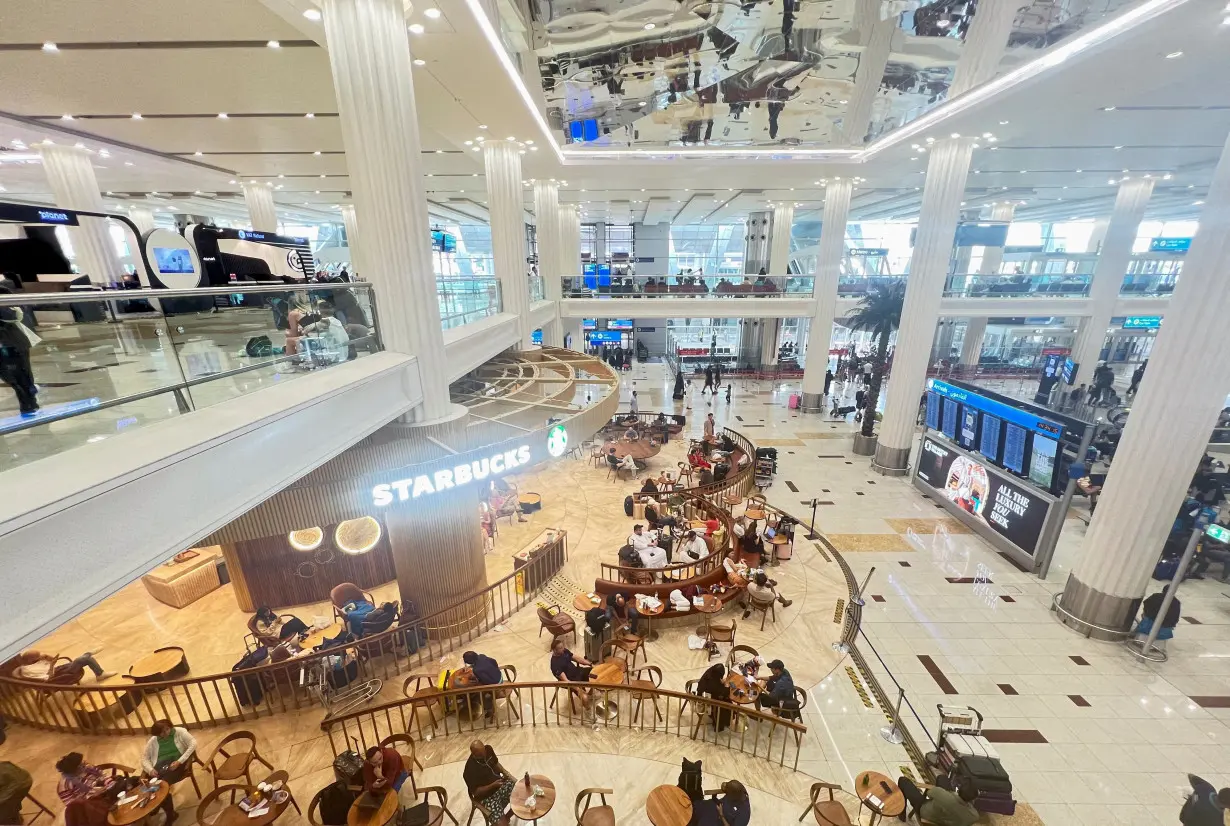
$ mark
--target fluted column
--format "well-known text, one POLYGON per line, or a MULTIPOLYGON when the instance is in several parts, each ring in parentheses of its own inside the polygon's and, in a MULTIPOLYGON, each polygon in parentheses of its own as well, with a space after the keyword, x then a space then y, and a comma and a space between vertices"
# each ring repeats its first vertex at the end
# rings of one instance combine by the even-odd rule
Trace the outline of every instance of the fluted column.
POLYGON ((774 318, 766 318, 761 320, 760 331, 760 362, 762 366, 768 367, 778 365, 778 340, 780 319, 774 318))
POLYGON ((538 270, 543 279, 544 297, 555 302, 553 319, 543 325, 543 343, 547 346, 562 347, 562 331, 559 322, 559 301, 562 294, 560 283, 560 221, 557 182, 538 180, 534 182, 534 198, 538 270))
POLYGON ((967 320, 964 335, 960 363, 963 365, 978 366, 987 324, 987 317, 975 317, 967 320))
POLYGON ((1227 139, 1200 216, 1200 230, 1192 244, 1150 356, 1150 366, 1141 383, 1078 559, 1065 587, 1061 607, 1087 622, 1113 629, 1129 629, 1158 557, 1216 421, 1230 383, 1230 338, 1224 335, 1225 320, 1230 312, 1230 290, 1225 287, 1225 273, 1230 270, 1230 143, 1227 139))
POLYGON ((483 150, 488 196, 494 269, 501 286, 503 311, 518 316, 518 345, 520 349, 529 349, 531 345, 530 303, 529 284, 526 273, 524 214, 521 172, 521 158, 517 145, 506 141, 485 141, 483 150))
POLYGON ((569 349, 578 352, 585 352, 585 342, 583 328, 582 318, 561 318, 561 324, 566 338, 570 335, 569 349))
MULTIPOLYGON (((1095 266, 1091 282, 1089 299, 1090 315, 1084 318, 1074 346, 1072 358, 1078 364, 1077 383, 1090 383, 1097 365, 1132 252, 1137 232, 1153 190, 1154 179, 1137 178, 1124 181, 1119 186, 1100 255, 1095 266)), ((1185 261, 1184 278, 1187 265, 1185 261)))
POLYGON ((784 279, 788 274, 791 252, 790 246, 792 229, 794 217, 794 205, 775 206, 773 213, 772 229, 770 242, 769 266, 768 271, 770 276, 774 276, 781 280, 780 286, 784 289, 784 279))
POLYGON ((579 211, 576 205, 560 205, 559 209, 560 221, 560 252, 559 273, 562 277, 577 276, 581 274, 580 225, 579 211))
POLYGON ((143 234, 156 228, 155 219, 152 211, 147 208, 133 206, 128 211, 128 216, 137 227, 140 233, 143 234))
POLYGON ((428 212, 421 170, 421 148, 403 3, 399 0, 322 0, 323 19, 357 219, 362 227, 364 245, 361 260, 364 277, 375 285, 380 317, 382 339, 387 350, 416 355, 425 399, 415 415, 422 421, 444 418, 451 410, 439 305, 431 256, 428 212))
POLYGON ((845 253, 845 239, 853 185, 853 180, 834 180, 826 186, 816 273, 813 286, 814 308, 809 326, 807 356, 804 371, 801 406, 804 412, 820 412, 823 408, 823 392, 837 299, 841 264, 845 253))
MULTIPOLYGON (((1003 260, 1004 252, 1004 246, 984 248, 978 271, 979 274, 992 275, 998 273, 1003 260)), ((1010 203, 998 203, 992 206, 990 220, 998 222, 1002 222, 1010 224, 1014 216, 1015 205, 1010 203)))
POLYGON ((1014 20, 1020 4, 1014 0, 982 0, 978 5, 965 38, 947 97, 951 100, 994 77, 1002 60, 1014 20))
POLYGON ((891 15, 886 19, 881 19, 881 3, 877 0, 858 0, 855 9, 855 24, 859 31, 862 48, 855 77, 854 87, 843 121, 843 132, 847 143, 861 146, 866 140, 875 101, 881 85, 890 54, 894 34, 898 29, 897 15, 891 15))
POLYGON ((886 402, 873 467, 887 474, 905 475, 915 430, 917 403, 924 381, 937 321, 943 286, 952 252, 960 205, 968 174, 973 141, 967 138, 950 138, 934 143, 930 153, 914 249, 912 255, 900 328, 898 332, 886 397, 886 402))
POLYGON ((347 241, 347 246, 349 250, 351 270, 352 274, 361 271, 358 258, 360 245, 359 240, 359 230, 354 204, 342 204, 340 210, 347 241))
POLYGON ((746 223, 746 230, 744 263, 744 273, 753 275, 758 273, 761 268, 768 269, 770 262, 770 241, 772 233, 772 213, 767 211, 760 211, 749 214, 746 223))
MULTIPOLYGON (((101 213, 106 212, 91 161, 92 154, 87 149, 46 143, 38 145, 45 174, 55 197, 56 205, 66 209, 101 213)), ((124 274, 106 219, 81 217, 78 227, 69 229, 78 270, 96 283, 118 282, 124 274)), ((137 267, 139 275, 144 282, 145 274, 143 268, 137 267)))
POLYGON ((277 220, 271 187, 263 184, 254 184, 248 183, 242 185, 246 205, 249 212, 252 229, 262 232, 277 233, 277 220))

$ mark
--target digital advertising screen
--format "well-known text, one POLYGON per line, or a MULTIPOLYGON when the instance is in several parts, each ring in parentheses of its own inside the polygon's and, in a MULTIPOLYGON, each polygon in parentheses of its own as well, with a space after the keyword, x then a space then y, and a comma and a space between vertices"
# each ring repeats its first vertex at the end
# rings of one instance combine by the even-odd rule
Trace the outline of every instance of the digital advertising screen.
POLYGON ((1019 474, 1024 474, 1024 460, 1026 432, 1023 428, 1009 423, 1005 427, 1004 450, 1002 460, 1003 466, 1012 471, 1019 474))
POLYGON ((929 437, 924 437, 919 455, 917 477, 951 502, 1031 556, 1035 553, 1045 524, 1050 502, 1028 489, 999 474, 995 469, 962 454, 954 448, 929 437))
POLYGON ((541 328, 532 331, 531 336, 531 340, 533 344, 542 345, 543 341, 543 333, 541 328))
POLYGON ((1057 441, 1036 434, 1033 439, 1033 443, 1030 461, 1029 476, 1030 480, 1041 487, 1048 489, 1051 487, 1054 475, 1057 447, 1057 441))
POLYGON ((153 247, 156 266, 161 274, 190 274, 195 272, 190 251, 186 248, 153 247))
POLYGON ((583 330, 587 331, 596 329, 596 319, 589 318, 587 319, 583 319, 582 322, 583 330))
POLYGON ((979 445, 979 452, 993 462, 999 462, 999 444, 1002 428, 1001 420, 985 413, 982 418, 982 430, 979 445))
POLYGON ((633 328, 633 319, 609 319, 607 323, 607 328, 610 330, 631 331, 633 328))
POLYGON ((926 398, 926 426, 933 430, 940 430, 941 405, 941 399, 937 394, 928 392, 926 398))
POLYGON ((958 437, 958 443, 964 448, 968 450, 973 450, 976 444, 978 425, 978 411, 974 409, 966 408, 962 410, 961 421, 958 437))
POLYGON ((959 407, 958 403, 950 399, 943 399, 943 411, 941 431, 950 439, 955 440, 958 423, 958 419, 959 407))
POLYGON ((1077 369, 1077 364, 1070 358, 1066 358, 1062 368, 1062 377, 1065 384, 1069 385, 1073 384, 1077 369))

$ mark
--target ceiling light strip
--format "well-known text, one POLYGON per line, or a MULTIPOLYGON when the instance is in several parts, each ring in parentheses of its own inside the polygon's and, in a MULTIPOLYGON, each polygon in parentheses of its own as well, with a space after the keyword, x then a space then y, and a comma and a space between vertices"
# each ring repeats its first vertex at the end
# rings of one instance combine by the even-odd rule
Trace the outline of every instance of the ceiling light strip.
POLYGON ((478 0, 464 0, 509 78, 512 82, 549 145, 553 148, 559 161, 564 164, 565 159, 556 139, 539 108, 512 62, 497 33, 478 0))

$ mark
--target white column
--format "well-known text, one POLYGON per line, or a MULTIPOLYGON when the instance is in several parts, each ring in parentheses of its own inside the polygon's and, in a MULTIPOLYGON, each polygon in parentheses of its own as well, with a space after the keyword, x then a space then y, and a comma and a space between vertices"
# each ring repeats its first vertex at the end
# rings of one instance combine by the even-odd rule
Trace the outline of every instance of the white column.
POLYGON ((746 221, 745 259, 744 270, 745 274, 757 274, 761 268, 768 268, 770 261, 770 244, 772 228, 772 213, 766 211, 750 213, 746 221))
POLYGON ((355 208, 352 203, 342 204, 340 210, 346 235, 350 258, 350 271, 352 275, 357 272, 361 272, 358 259, 360 246, 359 239, 359 230, 355 208))
POLYGON ((960 360, 961 365, 978 366, 988 320, 984 317, 969 318, 966 324, 960 360))
POLYGON ((531 348, 530 299, 525 256, 524 202, 522 192, 521 159, 517 145, 506 141, 489 140, 484 143, 483 153, 486 177, 495 274, 501 285, 503 311, 518 316, 518 347, 523 350, 531 348))
POLYGON ((155 219, 152 211, 147 208, 134 206, 128 209, 128 216, 137 227, 140 233, 143 234, 156 228, 155 219))
POLYGON ((885 411, 879 434, 873 468, 888 474, 905 475, 916 425, 917 401, 923 385, 936 326, 944 282, 952 252, 960 205, 968 174, 973 140, 966 138, 949 138, 932 144, 924 187, 920 215, 910 267, 900 329, 897 334, 892 367, 886 393, 885 411))
POLYGON ((582 318, 562 318, 560 322, 565 335, 571 335, 570 349, 577 352, 585 352, 585 344, 582 321, 582 318))
POLYGON ((580 217, 577 205, 559 205, 560 223, 560 260, 558 270, 561 277, 574 277, 581 275, 580 224, 580 217))
POLYGON ((994 77, 1002 60, 1014 20, 1020 4, 1014 0, 985 0, 979 3, 967 33, 947 96, 951 100, 994 77))
POLYGON ((1109 218, 1099 218, 1094 221, 1086 252, 1095 253, 1100 252, 1105 240, 1109 222, 1109 218))
MULTIPOLYGON (((94 212, 106 212, 91 161, 91 154, 87 149, 44 143, 38 146, 45 174, 55 197, 56 205, 66 209, 94 212)), ((104 283, 119 281, 124 273, 106 219, 81 217, 77 228, 69 230, 79 273, 89 275, 91 282, 104 283)), ((137 267, 138 275, 144 284, 145 276, 143 267, 137 267)))
POLYGON ((856 73, 854 87, 843 121, 843 132, 847 143, 858 146, 864 145, 869 127, 874 103, 879 92, 890 54, 894 34, 898 28, 897 15, 891 15, 886 19, 881 18, 881 3, 877 0, 858 0, 855 10, 855 24, 858 29, 862 48, 856 73))
POLYGON ((1090 286, 1090 315, 1083 319, 1074 347, 1072 358, 1078 364, 1077 383, 1089 383, 1096 367, 1130 259, 1139 224, 1142 219, 1154 186, 1153 179, 1138 178, 1125 181, 1119 186, 1101 253, 1096 264, 1090 286))
POLYGON ((848 179, 831 181, 825 189, 824 203, 816 273, 813 290, 815 302, 808 333, 808 354, 804 370, 801 405, 803 412, 819 412, 823 410, 823 392, 837 299, 841 264, 845 253, 845 238, 854 181, 848 179))
POLYGON ((420 421, 438 420, 452 414, 439 307, 431 256, 428 212, 421 170, 421 149, 406 25, 402 0, 323 0, 322 9, 336 97, 357 217, 363 228, 363 276, 375 285, 383 343, 388 350, 416 355, 424 394, 424 404, 415 410, 420 421))
POLYGON ((774 318, 765 318, 760 321, 760 362, 762 366, 775 366, 778 362, 778 339, 780 319, 774 318))
POLYGON ((779 287, 784 288, 785 284, 784 279, 788 274, 790 259, 790 247, 792 227, 794 218, 794 205, 786 205, 774 207, 770 243, 769 266, 768 271, 770 276, 777 277, 780 282, 779 287))
POLYGON ((545 298, 555 301, 554 318, 543 325, 543 343, 547 346, 562 347, 562 332, 559 322, 559 302, 561 294, 559 266, 561 258, 560 251, 560 224, 558 194, 558 184, 554 181, 537 180, 534 184, 534 198, 538 269, 543 281, 545 298))
POLYGON ((248 183, 242 185, 245 202, 249 212, 252 229, 262 232, 277 233, 277 220, 271 187, 263 184, 252 184, 248 183))
MULTIPOLYGON (((998 273, 1003 260, 1004 252, 1004 247, 988 247, 984 248, 978 272, 985 275, 993 275, 998 273)), ((1014 216, 1015 205, 1010 203, 998 203, 992 206, 990 220, 998 222, 1004 222, 1010 224, 1014 216)))
MULTIPOLYGON (((1116 630, 1130 627, 1158 557, 1216 421, 1230 383, 1230 338, 1224 335, 1225 320, 1230 312, 1230 291, 1225 286, 1225 274, 1230 268, 1230 143, 1228 139, 1213 177, 1200 218, 1200 229, 1189 252, 1150 356, 1150 366, 1142 381, 1075 566, 1063 591, 1062 608, 1087 622, 1116 630)), ((1115 235, 1113 219, 1107 241, 1115 235)))

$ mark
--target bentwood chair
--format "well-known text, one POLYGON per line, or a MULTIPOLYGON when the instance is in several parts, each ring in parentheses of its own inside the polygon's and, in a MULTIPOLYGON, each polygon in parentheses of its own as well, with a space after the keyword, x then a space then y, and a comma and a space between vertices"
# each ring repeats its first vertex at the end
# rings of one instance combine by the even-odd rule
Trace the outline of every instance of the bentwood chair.
POLYGON ((738 663, 737 655, 742 654, 746 654, 747 656, 745 661, 753 659, 759 655, 758 650, 750 646, 741 644, 732 646, 728 655, 728 659, 727 663, 728 669, 733 669, 738 663))
POLYGON ((521 697, 519 689, 515 687, 517 680, 517 671, 514 665, 501 665, 500 669, 502 673, 504 684, 494 692, 496 702, 502 699, 506 701, 508 707, 516 718, 520 720, 520 713, 521 697))
POLYGON ((32 824, 44 813, 54 820, 55 816, 54 812, 47 806, 32 795, 28 791, 23 798, 32 802, 36 808, 36 812, 26 820, 23 814, 23 823, 32 824))
POLYGON ((232 784, 218 786, 201 800, 197 807, 196 818, 198 826, 209 826, 214 823, 225 806, 234 805, 246 798, 254 786, 250 784, 246 785, 232 784), (220 800, 225 794, 229 798, 225 801, 220 800))
POLYGON ((649 699, 653 705, 656 720, 663 720, 657 701, 657 696, 654 690, 660 687, 662 682, 662 673, 659 667, 655 665, 644 665, 639 668, 632 669, 629 673, 630 679, 629 685, 642 691, 635 691, 630 694, 630 700, 635 703, 632 722, 637 723, 644 700, 649 699))
POLYGON ((572 635, 575 643, 576 639, 576 628, 574 619, 566 613, 558 605, 538 606, 537 615, 540 622, 540 638, 544 630, 550 631, 552 635, 552 643, 558 638, 572 635), (551 613, 551 609, 555 609, 555 613, 551 613))
POLYGON ((810 790, 810 803, 798 820, 802 822, 809 812, 812 812, 819 826, 855 826, 844 804, 835 799, 834 792, 843 791, 841 785, 824 782, 814 782, 810 790), (828 794, 828 800, 820 800, 822 793, 827 790, 828 794))
POLYGON ((251 775, 251 764, 258 761, 271 771, 275 771, 274 766, 262 757, 257 750, 257 739, 253 732, 244 730, 232 733, 221 740, 204 763, 206 769, 214 778, 216 790, 223 781, 230 781, 244 778, 249 786, 253 785, 251 775), (222 760, 218 761, 220 755, 222 760))
POLYGON ((587 788, 578 793, 575 800, 574 809, 577 826, 615 826, 615 814, 613 808, 607 804, 606 795, 613 794, 613 789, 595 788, 587 788), (596 794, 600 796, 601 806, 591 806, 591 797, 596 794))
MULTIPOLYGON (((455 824, 459 826, 459 822, 449 809, 447 805, 448 798, 447 791, 441 786, 430 786, 415 790, 415 796, 421 795, 423 804, 428 805, 426 826, 441 826, 445 814, 455 824), (436 795, 439 804, 430 804, 430 797, 432 794, 436 795)), ((407 811, 412 808, 407 806, 407 811)))

